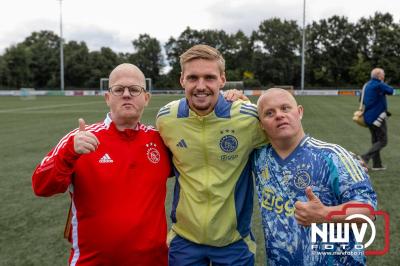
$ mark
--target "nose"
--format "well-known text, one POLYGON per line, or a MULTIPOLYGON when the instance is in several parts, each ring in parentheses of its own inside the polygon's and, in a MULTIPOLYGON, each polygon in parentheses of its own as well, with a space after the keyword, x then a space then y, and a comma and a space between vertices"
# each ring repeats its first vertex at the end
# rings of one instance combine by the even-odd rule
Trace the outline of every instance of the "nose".
POLYGON ((206 87, 206 83, 204 78, 199 78, 198 81, 197 85, 197 89, 205 89, 206 87))
POLYGON ((276 119, 282 119, 284 117, 285 113, 283 111, 279 110, 276 112, 276 119))
POLYGON ((129 90, 129 89, 130 88, 126 87, 125 86, 124 91, 122 95, 122 97, 131 97, 129 90))

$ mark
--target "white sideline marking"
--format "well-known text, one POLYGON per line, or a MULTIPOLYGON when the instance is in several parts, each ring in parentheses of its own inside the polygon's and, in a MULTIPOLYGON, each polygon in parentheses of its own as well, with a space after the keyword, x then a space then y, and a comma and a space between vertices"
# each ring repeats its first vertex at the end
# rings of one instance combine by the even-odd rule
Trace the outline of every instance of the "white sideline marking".
MULTIPOLYGON (((64 107, 78 106, 85 105, 103 103, 105 104, 105 101, 96 101, 94 102, 83 103, 65 104, 50 105, 42 106, 28 107, 16 108, 10 109, 0 110, 0 113, 27 113, 27 111, 31 111, 42 110, 64 107)), ((92 113, 105 112, 100 110, 99 111, 95 111, 91 110, 90 111, 78 110, 66 110, 64 111, 47 111, 49 112, 44 111, 34 112, 37 113, 68 113, 85 112, 92 113)), ((160 109, 162 106, 158 107, 145 107, 145 110, 149 110, 160 109)))
POLYGON ((27 107, 8 109, 4 110, 0 110, 0 113, 6 113, 22 111, 26 111, 39 110, 56 108, 63 107, 77 106, 84 105, 93 104, 104 103, 104 101, 96 101, 94 102, 81 103, 67 104, 48 105, 44 106, 27 107))

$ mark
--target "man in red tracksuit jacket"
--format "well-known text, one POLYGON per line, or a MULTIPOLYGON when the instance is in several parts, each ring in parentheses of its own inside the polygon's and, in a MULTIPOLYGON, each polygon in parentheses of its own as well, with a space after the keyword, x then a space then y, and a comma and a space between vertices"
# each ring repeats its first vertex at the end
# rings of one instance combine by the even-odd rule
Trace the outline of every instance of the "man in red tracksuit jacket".
POLYGON ((79 119, 79 128, 72 131, 63 138, 48 154, 37 167, 32 177, 33 189, 37 196, 49 196, 69 190, 72 199, 71 216, 71 229, 68 237, 72 245, 69 265, 85 266, 92 265, 144 265, 148 266, 167 265, 168 251, 166 244, 167 225, 164 205, 166 194, 166 181, 171 172, 169 154, 157 131, 151 127, 139 123, 142 113, 150 98, 150 94, 145 89, 145 76, 136 66, 129 64, 121 64, 112 71, 109 78, 110 88, 105 95, 106 102, 111 111, 103 122, 86 126, 83 119, 79 119))

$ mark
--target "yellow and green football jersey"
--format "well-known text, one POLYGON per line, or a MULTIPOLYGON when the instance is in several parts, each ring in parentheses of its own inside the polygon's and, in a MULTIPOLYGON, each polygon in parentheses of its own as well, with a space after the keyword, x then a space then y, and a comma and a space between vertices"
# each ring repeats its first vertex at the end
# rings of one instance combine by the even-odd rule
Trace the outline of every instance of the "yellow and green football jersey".
POLYGON ((172 230, 182 237, 196 243, 214 246, 224 246, 237 241, 247 236, 250 232, 250 226, 253 204, 253 183, 249 160, 249 156, 253 149, 266 143, 266 136, 260 126, 255 105, 245 101, 228 102, 220 95, 213 112, 205 116, 200 116, 191 110, 185 98, 172 102, 161 108, 157 116, 157 127, 165 143, 172 152, 176 181, 171 216, 173 223, 172 230))

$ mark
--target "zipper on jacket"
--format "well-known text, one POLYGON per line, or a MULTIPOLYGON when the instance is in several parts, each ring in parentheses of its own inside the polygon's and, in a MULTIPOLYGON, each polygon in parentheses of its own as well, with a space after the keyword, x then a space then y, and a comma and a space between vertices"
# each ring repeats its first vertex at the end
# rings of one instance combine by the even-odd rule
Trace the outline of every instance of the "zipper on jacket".
POLYGON ((204 237, 203 242, 208 242, 208 225, 210 209, 211 202, 211 198, 209 188, 209 180, 210 176, 209 169, 209 160, 207 151, 206 130, 206 122, 204 117, 201 117, 202 127, 202 144, 205 163, 206 173, 206 180, 205 184, 207 193, 207 201, 206 214, 204 218, 203 225, 203 233, 204 231, 203 239, 204 237))

